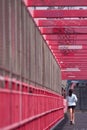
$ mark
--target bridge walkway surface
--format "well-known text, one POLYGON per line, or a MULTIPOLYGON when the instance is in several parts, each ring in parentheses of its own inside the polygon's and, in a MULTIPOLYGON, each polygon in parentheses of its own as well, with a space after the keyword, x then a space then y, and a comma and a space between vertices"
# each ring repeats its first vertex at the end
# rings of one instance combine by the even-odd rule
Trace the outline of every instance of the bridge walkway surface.
POLYGON ((81 111, 77 111, 75 114, 75 124, 74 125, 70 125, 69 118, 69 114, 68 113, 66 114, 65 115, 64 121, 63 119, 60 124, 58 124, 53 128, 51 129, 54 130, 87 130, 87 111, 83 112, 81 111))

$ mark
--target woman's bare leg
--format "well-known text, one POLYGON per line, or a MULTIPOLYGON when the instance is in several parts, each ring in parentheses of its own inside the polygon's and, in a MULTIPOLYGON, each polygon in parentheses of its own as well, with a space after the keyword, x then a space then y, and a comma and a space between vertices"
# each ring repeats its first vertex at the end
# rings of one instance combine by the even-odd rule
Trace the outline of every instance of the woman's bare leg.
POLYGON ((73 125, 75 122, 75 111, 76 110, 72 109, 72 119, 73 125))
POLYGON ((73 111, 71 107, 69 110, 70 117, 70 121, 73 121, 73 116, 72 111, 73 111))

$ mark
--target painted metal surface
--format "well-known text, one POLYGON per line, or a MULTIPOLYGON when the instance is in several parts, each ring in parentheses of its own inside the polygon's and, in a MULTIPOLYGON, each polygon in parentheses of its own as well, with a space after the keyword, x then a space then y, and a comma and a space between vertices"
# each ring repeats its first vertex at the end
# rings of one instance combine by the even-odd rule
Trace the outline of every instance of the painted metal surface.
POLYGON ((77 26, 78 27, 83 26, 87 26, 87 20, 85 19, 75 19, 69 20, 71 19, 66 20, 68 19, 64 20, 58 20, 60 19, 57 20, 53 19, 55 20, 51 20, 47 19, 49 20, 38 20, 37 25, 41 27, 43 27, 48 26, 46 27, 53 26, 58 26, 56 27, 60 26, 64 27, 65 26, 77 26))
POLYGON ((59 35, 63 34, 64 35, 65 34, 69 36, 72 35, 87 35, 87 28, 85 27, 77 28, 79 27, 60 27, 62 28, 58 27, 41 27, 40 29, 42 34, 45 34, 43 35, 48 34, 55 34, 53 35, 58 34, 59 35))
POLYGON ((86 69, 87 63, 87 56, 85 55, 83 55, 87 53, 87 51, 86 47, 81 48, 77 50, 78 49, 69 49, 64 47, 64 49, 60 50, 58 47, 58 45, 79 45, 83 46, 86 45, 87 41, 86 37, 87 20, 86 19, 87 15, 86 10, 87 12, 87 8, 84 8, 85 5, 86 7, 87 0, 80 1, 76 0, 53 0, 37 0, 39 1, 31 0, 24 0, 26 6, 29 7, 35 7, 33 11, 32 16, 36 22, 36 23, 40 30, 43 36, 56 59, 62 71, 62 66, 67 63, 69 63, 69 65, 64 68, 72 68, 72 64, 74 69, 76 67, 80 69, 80 75, 78 71, 78 75, 74 76, 73 75, 71 70, 71 74, 67 76, 67 74, 64 75, 64 77, 62 72, 62 79, 68 79, 72 77, 72 79, 79 79, 83 78, 87 79, 87 76, 85 72, 84 73, 84 69, 86 69), (83 74, 81 77, 81 73, 83 73, 83 74), (42 8, 40 7, 42 6, 44 7, 42 8), (42 9, 39 9, 38 7, 39 7, 42 9), (83 66, 82 68, 82 64, 83 62, 83 66), (61 28, 59 29, 56 28, 61 28), (55 45, 56 43, 56 47, 55 45), (64 59, 63 57, 64 55, 64 59), (85 65, 85 68, 84 67, 85 65))
MULTIPOLYGON (((49 46, 57 61, 60 66, 62 74, 62 79, 78 79, 87 79, 87 71, 86 73, 87 67, 87 50, 86 46, 87 40, 87 23, 86 16, 85 14, 87 10, 85 8, 81 10, 80 7, 76 10, 75 5, 74 5, 73 9, 66 10, 64 6, 60 8, 57 9, 55 6, 55 2, 53 5, 53 8, 49 7, 49 8, 43 10, 43 8, 41 11, 37 9, 33 11, 33 16, 39 29, 40 29, 41 33, 49 46), (84 18, 81 17, 83 16, 84 18)), ((65 7, 66 5, 66 1, 64 1, 65 7)), ((44 6, 44 3, 43 4, 44 6)))
POLYGON ((32 86, 25 83, 20 82, 19 84, 17 80, 15 80, 15 81, 8 78, 6 80, 4 77, 0 77, 0 129, 7 129, 5 130, 14 129, 22 129, 35 130, 35 129, 39 130, 43 129, 47 130, 51 127, 58 121, 63 118, 64 114, 63 105, 63 97, 60 95, 49 90, 41 89, 42 88, 32 86), (1 82, 4 82, 4 88, 2 88, 1 82), (10 83, 11 85, 11 90, 9 87, 10 83))
POLYGON ((78 18, 76 17, 82 18, 86 18, 87 16, 87 10, 58 10, 54 9, 56 10, 34 10, 33 13, 33 17, 36 18, 78 18))
POLYGON ((44 1, 40 0, 35 1, 37 0, 24 0, 26 4, 26 6, 86 6, 87 0, 79 0, 81 1, 77 0, 69 0, 71 1, 67 0, 42 0, 44 1))
POLYGON ((40 32, 40 31, 36 25, 36 24, 32 17, 28 11, 22 0, 13 0, 15 1, 9 0, 0 0, 0 129, 11 130, 9 129, 22 130, 49 130, 52 125, 53 125, 62 118, 64 117, 63 104, 63 98, 61 95, 61 75, 60 68, 54 56, 40 32))
MULTIPOLYGON (((57 41, 61 39, 60 38, 59 35, 55 34, 51 34, 49 35, 44 35, 44 37, 47 41, 47 42, 55 44, 59 44, 58 43, 57 41)), ((83 34, 85 35, 82 35, 76 34, 76 40, 75 38, 76 44, 80 44, 78 43, 81 42, 83 43, 81 44, 85 44, 86 41, 87 43, 87 35, 83 34), (77 42, 78 40, 79 42, 77 42)), ((72 37, 69 37, 69 39, 73 40, 72 36, 73 37, 73 35, 69 35, 72 37)), ((64 40, 62 39, 60 40, 62 41, 64 40)))

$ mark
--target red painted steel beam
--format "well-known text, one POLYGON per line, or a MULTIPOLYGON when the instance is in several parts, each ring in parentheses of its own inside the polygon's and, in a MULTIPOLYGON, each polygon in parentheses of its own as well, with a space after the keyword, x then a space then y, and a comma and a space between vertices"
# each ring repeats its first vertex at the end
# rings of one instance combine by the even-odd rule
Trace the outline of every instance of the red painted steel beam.
POLYGON ((70 74, 73 73, 73 75, 80 76, 81 73, 83 76, 87 76, 87 71, 83 70, 85 71, 62 71, 62 74, 68 75, 72 75, 70 74))
MULTIPOLYGON (((87 63, 87 59, 85 62, 85 59, 78 59, 80 60, 76 59, 71 59, 73 60, 67 59, 62 59, 61 61, 66 63, 73 62, 74 64, 83 62, 86 63, 87 63)), ((59 61, 61 60, 59 59, 58 59, 59 61)))
MULTIPOLYGON (((85 64, 87 64, 87 61, 83 60, 68 60, 64 61, 66 60, 61 60, 56 58, 57 60, 57 62, 58 60, 60 64, 61 64, 61 61, 66 64, 67 62, 67 64, 70 63, 71 65, 64 67, 63 68, 68 68, 69 66, 69 68, 73 66, 77 66, 77 63, 81 63, 81 62, 85 64), (72 61, 73 63, 75 65, 72 65, 72 61)), ((63 65, 59 65, 61 66, 62 69, 62 66, 63 65)), ((87 71, 87 67, 85 67, 86 69, 87 71)), ((83 67, 85 66, 81 67, 82 68, 85 68, 83 67)), ((80 66, 78 66, 79 67, 80 69, 80 66)))
MULTIPOLYGON (((71 57, 69 58, 76 57, 81 57, 82 59, 82 57, 86 58, 87 56, 87 54, 78 54, 76 55, 72 53, 69 55, 64 55, 61 53, 57 53, 59 54, 55 54, 56 59, 57 57, 61 58, 62 61, 62 58, 67 58, 71 57)), ((86 64, 86 66, 87 66, 87 65, 86 64)))
POLYGON ((33 13, 33 17, 36 18, 77 18, 75 17, 82 18, 86 18, 87 16, 87 10, 34 10, 33 13))
MULTIPOLYGON (((86 69, 87 71, 87 66, 86 65, 82 67, 81 66, 77 66, 79 67, 79 69, 84 70, 86 69)), ((72 67, 70 66, 64 66, 66 67, 62 66, 61 65, 61 69, 64 69, 72 67)), ((76 66, 75 64, 72 68, 75 68, 76 66)))
MULTIPOLYGON (((78 67, 80 71, 78 71, 79 73, 83 73, 85 71, 84 75, 85 73, 87 76, 86 72, 87 74, 87 67, 83 68, 82 68, 78 66, 78 67)), ((63 72, 68 72, 66 71, 63 71, 66 70, 68 67, 64 68, 60 68, 62 69, 62 73, 63 72)), ((72 71, 68 71, 69 72, 73 72, 72 71)), ((73 71, 74 72, 75 72, 77 71, 73 71)), ((76 68, 75 66, 74 68, 76 68)), ((69 68, 70 68, 71 67, 69 67, 69 68)), ((72 67, 72 69, 73 69, 73 68, 72 67)))
POLYGON ((80 59, 76 58, 72 59, 68 59, 56 58, 61 64, 61 62, 65 64, 68 63, 72 63, 70 64, 74 63, 73 64, 79 63, 83 62, 81 63, 87 64, 87 58, 80 59), (86 59, 86 60, 85 61, 85 59, 86 59))
POLYGON ((87 71, 85 70, 81 71, 62 71, 62 74, 71 74, 72 73, 76 75, 82 74, 83 75, 87 75, 87 71))
POLYGON ((79 54, 75 55, 76 53, 74 55, 74 52, 71 52, 71 55, 69 52, 69 55, 63 55, 63 53, 55 53, 55 55, 56 57, 61 59, 64 58, 64 59, 75 58, 76 57, 77 58, 81 58, 82 59, 87 58, 87 54, 84 53, 84 54, 77 53, 79 54))
MULTIPOLYGON (((62 28, 58 27, 44 27, 46 28, 41 27, 40 29, 42 34, 59 34, 60 37, 60 34, 71 35, 71 34, 75 35, 79 34, 80 35, 84 34, 82 35, 87 34, 87 28, 85 27, 86 28, 82 28, 78 27, 80 28, 76 27, 78 28, 64 27, 66 28, 60 27, 62 28)), ((68 38, 70 37, 68 36, 67 36, 68 38)))
POLYGON ((58 57, 58 59, 61 59, 63 61, 67 60, 68 61, 84 61, 85 60, 85 62, 87 62, 87 60, 86 61, 85 58, 87 59, 87 56, 85 57, 78 57, 73 56, 69 57, 68 56, 66 57, 58 57))
MULTIPOLYGON (((86 50, 87 52, 87 45, 79 45, 81 44, 78 45, 74 44, 76 45, 71 45, 67 44, 69 45, 65 44, 66 45, 62 44, 65 46, 67 45, 67 49, 70 47, 68 46, 72 47, 73 47, 73 46, 77 48, 77 49, 73 49, 74 50, 77 52, 80 50, 81 51, 85 51, 86 50), (78 50, 77 46, 78 47, 80 48, 78 50)), ((61 50, 65 50, 64 49, 60 49, 60 45, 54 46, 55 45, 52 46, 51 44, 52 48, 57 49, 61 51, 61 50)), ((62 45, 61 44, 61 46, 62 46, 62 45)), ((72 50, 72 49, 71 49, 71 50, 72 50)))
MULTIPOLYGON (((63 45, 61 44, 65 42, 64 41, 60 41, 62 42, 60 43, 56 41, 48 41, 48 45, 53 46, 63 45)), ((82 41, 75 41, 75 44, 72 45, 87 45, 87 40, 86 42, 82 41)))
POLYGON ((87 54, 83 53, 85 54, 78 54, 74 53, 76 54, 66 55, 65 56, 61 53, 57 53, 59 54, 55 54, 55 56, 61 58, 62 60, 62 56, 64 58, 70 58, 68 57, 72 58, 72 56, 75 57, 81 57, 82 59, 82 57, 86 58, 87 56, 87 54))
MULTIPOLYGON (((62 55, 56 55, 55 53, 55 58, 58 59, 61 64, 65 64, 69 62, 73 62, 72 61, 74 62, 78 62, 84 60, 82 61, 86 61, 83 63, 86 64, 87 67, 87 60, 85 60, 83 59, 87 59, 87 55, 79 56, 80 55, 76 56, 72 53, 70 54, 72 55, 68 55, 62 56, 64 55, 60 56, 62 55), (72 60, 69 59, 73 58, 72 59, 72 60), (62 60, 63 63, 61 63, 62 60)), ((73 63, 73 64, 74 64, 75 63, 73 63)))
POLYGON ((71 77, 72 78, 66 77, 62 77, 62 80, 87 80, 87 77, 81 77, 83 78, 79 77, 73 77, 75 78, 71 77))
POLYGON ((37 24, 39 27, 43 27, 56 26, 58 27, 63 26, 61 27, 70 26, 87 26, 87 20, 85 19, 80 19, 76 20, 78 19, 72 20, 73 19, 69 20, 38 20, 37 24))
POLYGON ((68 77, 73 78, 75 78, 76 77, 81 79, 86 78, 87 80, 87 70, 85 74, 84 71, 82 72, 74 72, 70 71, 72 72, 63 72, 61 73, 63 77, 68 78, 68 77))
POLYGON ((78 76, 82 77, 80 76, 82 75, 83 76, 87 76, 87 71, 83 70, 85 71, 67 71, 69 72, 65 71, 66 72, 62 71, 63 76, 64 75, 68 75, 66 76, 71 75, 72 75, 73 72, 73 75, 78 76))
POLYGON ((65 64, 61 64, 61 68, 71 68, 69 67, 74 68, 77 66, 79 66, 79 68, 85 68, 87 71, 87 64, 85 63, 86 64, 82 63, 73 64, 75 63, 63 63, 65 64))
POLYGON ((24 0, 27 7, 28 6, 86 6, 87 4, 87 0, 24 0))
MULTIPOLYGON (((78 62, 80 58, 82 59, 87 58, 87 55, 83 54, 85 55, 80 55, 80 57, 78 53, 78 55, 74 55, 72 52, 71 55, 64 55, 66 56, 59 54, 60 55, 55 54, 56 59, 60 59, 58 60, 63 61, 65 59, 68 63, 68 59, 73 58, 71 59, 75 58, 74 59, 76 58, 78 62)), ((86 60, 85 62, 87 63, 86 60)), ((63 63, 64 65, 64 62, 63 63)), ((87 65, 86 64, 86 66, 87 66, 87 65)))
MULTIPOLYGON (((55 35, 51 34, 49 35, 45 35, 44 37, 45 39, 51 41, 49 42, 53 42, 54 40, 55 43, 57 39, 57 42, 59 40, 63 41, 65 39, 60 39, 62 38, 58 35, 57 35, 53 34, 55 35), (53 40, 53 41, 52 41, 52 40, 53 40)), ((87 35, 81 35, 77 34, 76 37, 76 42, 77 40, 80 41, 87 41, 87 35)), ((71 37, 69 39, 73 40, 73 35, 71 35, 71 37)), ((65 35, 62 35, 63 38, 65 35)))
POLYGON ((62 75, 62 80, 87 80, 87 75, 75 75, 77 76, 73 75, 62 75))
POLYGON ((66 46, 66 44, 64 45, 65 44, 61 45, 63 44, 59 45, 55 45, 51 44, 51 46, 50 44, 51 48, 55 50, 58 49, 60 51, 65 49, 60 49, 60 45, 62 47, 66 47, 66 49, 64 50, 68 49, 66 50, 70 50, 71 47, 71 51, 73 46, 75 49, 72 49, 76 52, 80 51, 79 50, 83 52, 83 51, 87 51, 87 45, 79 45, 81 44, 77 45, 76 44, 72 45, 67 44, 69 45, 66 46), (78 47, 79 47, 79 48, 78 49, 78 47))
MULTIPOLYGON (((73 73, 74 75, 78 75, 82 73, 83 75, 87 75, 87 71, 85 71, 85 69, 83 71, 79 71, 77 73, 75 73, 76 71, 69 71, 67 72, 67 71, 62 71, 62 73, 66 74, 73 73), (85 71, 85 74, 84 71, 85 71), (76 74, 79 73, 79 74, 76 74)), ((65 69, 62 69, 62 70, 65 70, 65 69)), ((87 68, 86 68, 87 69, 87 68)))
POLYGON ((87 74, 86 76, 82 75, 78 76, 72 75, 62 75, 62 80, 87 80, 87 74))
MULTIPOLYGON (((61 63, 61 66, 66 67, 70 66, 71 65, 72 69, 74 65, 75 66, 75 64, 74 63, 70 64, 72 63, 61 63)), ((87 67, 86 63, 85 65, 84 62, 80 63, 77 63, 76 65, 82 67, 86 66, 87 67)))
MULTIPOLYGON (((80 69, 87 69, 87 66, 85 65, 83 66, 78 66, 80 69)), ((70 68, 70 66, 64 66, 66 67, 62 66, 61 65, 61 69, 70 68)), ((75 68, 76 66, 75 64, 72 68, 75 68)))
MULTIPOLYGON (((70 64, 72 67, 73 63, 74 65, 78 64, 82 64, 81 63, 81 61, 74 61, 76 62, 72 61, 74 62, 70 61, 65 61, 63 62, 63 61, 59 59, 56 61, 60 61, 58 63, 62 64, 60 63, 62 62, 65 64, 70 64)), ((83 61, 82 63, 85 65, 87 65, 87 61, 83 61)))
POLYGON ((57 58, 62 65, 68 64, 68 62, 71 62, 71 64, 74 64, 75 61, 76 63, 80 61, 81 61, 85 62, 83 63, 86 64, 87 67, 87 60, 84 59, 87 59, 87 55, 83 54, 85 55, 82 54, 82 55, 77 54, 79 55, 74 55, 74 52, 70 52, 72 53, 65 53, 67 54, 63 53, 65 54, 62 53, 62 55, 58 53, 59 54, 55 53, 57 54, 54 53, 56 60, 57 58))
MULTIPOLYGON (((78 54, 86 54, 87 52, 87 50, 75 50, 70 52, 69 50, 69 54, 73 54, 73 55, 77 53, 78 54)), ((63 51, 56 49, 50 49, 52 50, 54 54, 61 54, 59 53, 63 54, 65 53, 62 53, 63 51)), ((66 57, 66 54, 65 55, 66 57)))
MULTIPOLYGON (((87 55, 84 53, 84 55, 82 54, 82 55, 79 55, 79 54, 78 55, 74 55, 73 53, 76 53, 74 51, 73 52, 71 52, 71 55, 69 56, 68 55, 62 56, 56 53, 56 54, 54 53, 56 55, 57 58, 62 60, 67 60, 68 61, 68 60, 76 60, 79 61, 79 60, 84 60, 85 59, 85 61, 87 61, 87 55)), ((87 51, 86 51, 87 52, 87 51)), ((70 53, 70 52, 69 52, 70 53)))
MULTIPOLYGON (((68 50, 68 51, 70 54, 73 54, 73 57, 75 55, 76 56, 79 55, 80 57, 86 55, 87 52, 87 49, 86 50, 82 50, 82 51, 80 49, 79 50, 71 50, 70 51, 68 50)), ((54 54, 59 55, 59 54, 64 54, 62 53, 64 51, 57 49, 57 47, 54 48, 54 46, 51 46, 51 50, 53 50, 54 54)), ((72 55, 69 55, 72 56, 72 55)), ((67 56, 65 55, 65 56, 67 56)), ((66 50, 67 51, 67 50, 66 50)), ((63 55, 64 56, 64 55, 63 55)))
POLYGON ((62 80, 87 80, 87 77, 81 77, 83 78, 79 77, 63 77, 62 75, 62 80))
POLYGON ((68 50, 68 53, 64 53, 64 51, 59 51, 55 49, 51 51, 55 54, 53 55, 56 55, 56 57, 60 54, 62 54, 63 57, 69 56, 69 57, 73 56, 77 56, 75 54, 77 53, 80 57, 82 55, 83 56, 87 53, 87 49, 86 51, 82 51, 80 54, 80 49, 78 53, 78 51, 73 51, 69 52, 68 50))

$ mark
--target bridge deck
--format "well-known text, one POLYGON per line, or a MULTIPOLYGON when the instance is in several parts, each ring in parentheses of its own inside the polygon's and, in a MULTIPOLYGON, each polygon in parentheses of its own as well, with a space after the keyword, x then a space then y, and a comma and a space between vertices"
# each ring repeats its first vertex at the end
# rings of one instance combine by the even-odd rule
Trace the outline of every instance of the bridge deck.
POLYGON ((65 118, 60 124, 56 125, 57 126, 52 129, 55 130, 87 130, 87 112, 76 112, 76 116, 75 123, 74 125, 70 125, 68 115, 69 114, 65 115, 65 118))

